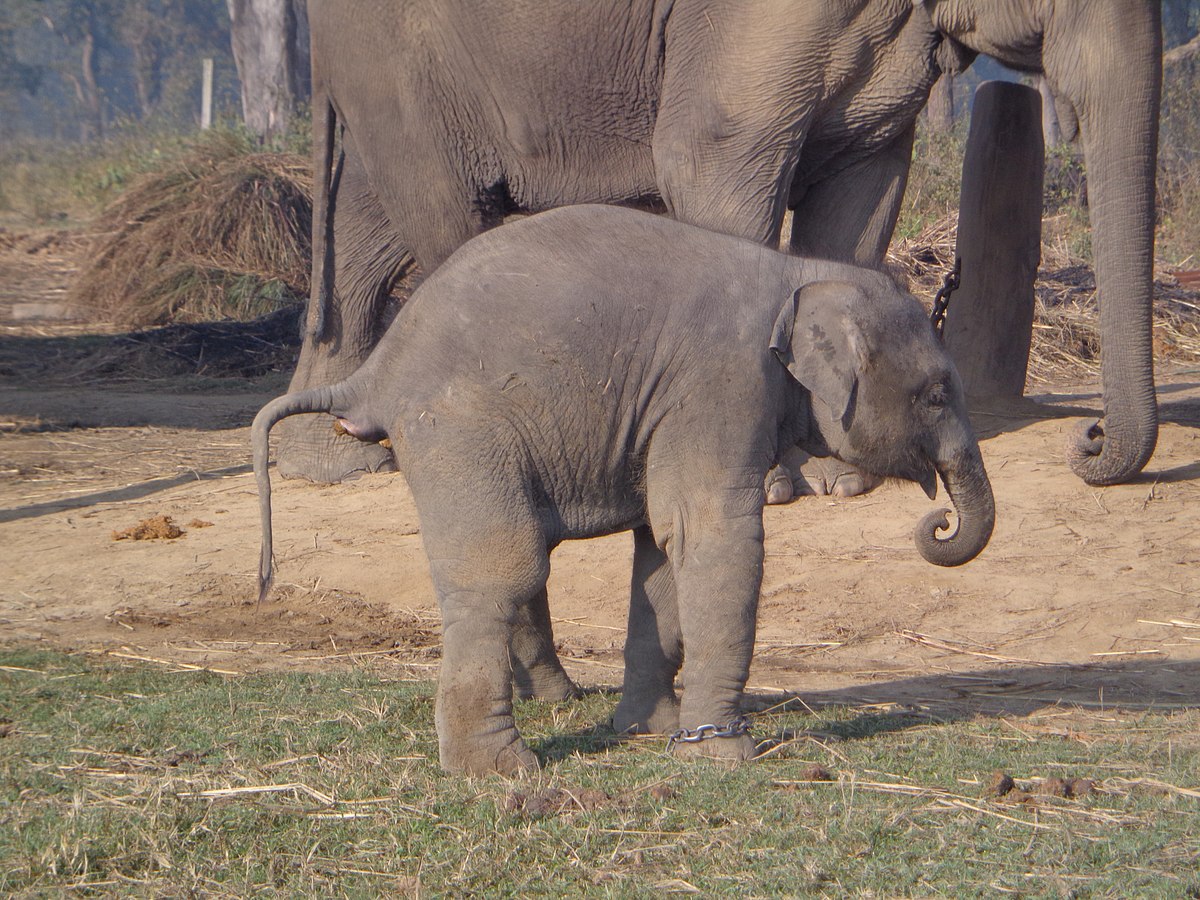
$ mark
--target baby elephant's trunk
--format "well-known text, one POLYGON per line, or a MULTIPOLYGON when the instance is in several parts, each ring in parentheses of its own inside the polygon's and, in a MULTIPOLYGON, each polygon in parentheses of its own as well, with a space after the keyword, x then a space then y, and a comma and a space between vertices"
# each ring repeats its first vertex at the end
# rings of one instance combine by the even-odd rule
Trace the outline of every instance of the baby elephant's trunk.
POLYGON ((335 405, 340 386, 322 386, 279 397, 267 404, 255 417, 251 434, 254 470, 260 503, 261 531, 261 544, 258 600, 262 602, 270 588, 273 576, 272 563, 271 489, 269 473, 269 434, 272 427, 283 419, 297 414, 331 412, 335 405))
POLYGON ((972 443, 936 466, 957 512, 958 524, 953 534, 940 538, 937 533, 949 529, 948 510, 938 510, 925 516, 916 531, 915 540, 919 551, 926 560, 939 566, 959 566, 973 559, 986 547, 994 528, 995 510, 993 494, 977 445, 972 443))

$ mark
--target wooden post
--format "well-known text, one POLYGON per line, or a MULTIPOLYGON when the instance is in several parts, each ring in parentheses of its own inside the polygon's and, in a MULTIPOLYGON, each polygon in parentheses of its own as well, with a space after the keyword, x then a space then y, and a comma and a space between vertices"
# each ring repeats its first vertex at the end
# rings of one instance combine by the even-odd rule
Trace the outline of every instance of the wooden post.
POLYGON ((964 161, 956 251, 962 265, 961 286, 952 296, 945 326, 946 345, 958 368, 969 396, 984 399, 1016 399, 1023 395, 1032 331, 1035 277, 1039 263, 1044 164, 1041 99, 1037 90, 1020 84, 995 81, 982 83, 976 91, 964 161))
POLYGON ((211 127, 212 117, 213 79, 214 63, 213 58, 204 58, 202 65, 202 97, 201 120, 201 129, 206 130, 211 127))

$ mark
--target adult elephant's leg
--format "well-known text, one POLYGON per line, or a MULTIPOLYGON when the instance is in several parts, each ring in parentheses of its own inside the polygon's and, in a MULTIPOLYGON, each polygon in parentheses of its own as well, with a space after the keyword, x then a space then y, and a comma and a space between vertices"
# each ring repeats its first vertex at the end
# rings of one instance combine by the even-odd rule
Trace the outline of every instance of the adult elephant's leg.
POLYGON ((776 245, 788 200, 788 190, 815 103, 804 88, 818 77, 807 71, 803 54, 768 49, 804 46, 803 30, 811 15, 765 15, 751 4, 675 4, 667 34, 665 67, 651 146, 655 175, 667 212, 675 218, 698 226, 770 245, 776 245), (764 91, 764 86, 794 85, 798 96, 786 96, 786 89, 764 91))
POLYGON ((792 194, 793 215, 790 248, 796 254, 837 260, 877 268, 883 261, 897 221, 911 162, 914 128, 910 127, 886 149, 806 188, 794 184, 792 194))
POLYGON ((668 557, 657 545, 649 526, 642 526, 634 531, 634 553, 630 608, 624 656, 625 666, 622 698, 614 714, 613 727, 620 733, 668 733, 677 730, 679 721, 679 701, 674 689, 674 682, 683 658, 683 653, 674 577, 668 557))
POLYGON ((512 648, 513 683, 517 696, 521 699, 561 700, 579 696, 579 690, 564 670, 555 649, 547 592, 544 587, 528 603, 518 607, 513 627, 512 648))
MULTIPOLYGON (((322 334, 305 338, 289 391, 340 381, 357 369, 372 349, 383 330, 388 294, 398 278, 412 267, 412 257, 392 227, 369 183, 357 153, 349 142, 340 167, 336 193, 331 197, 333 281, 332 302, 325 314, 322 334)), ((277 470, 286 477, 302 477, 320 483, 335 483, 369 472, 394 469, 391 452, 379 445, 361 442, 349 436, 334 434, 329 416, 303 415, 281 422, 277 470)))
MULTIPOLYGON (((841 260, 874 268, 882 263, 896 223, 907 180, 912 151, 913 131, 912 127, 884 151, 800 192, 795 190, 790 249, 796 254, 841 260)), ((784 453, 779 465, 768 475, 767 502, 783 502, 796 496, 809 495, 856 496, 873 490, 882 480, 833 458, 816 458, 795 446, 784 453)))

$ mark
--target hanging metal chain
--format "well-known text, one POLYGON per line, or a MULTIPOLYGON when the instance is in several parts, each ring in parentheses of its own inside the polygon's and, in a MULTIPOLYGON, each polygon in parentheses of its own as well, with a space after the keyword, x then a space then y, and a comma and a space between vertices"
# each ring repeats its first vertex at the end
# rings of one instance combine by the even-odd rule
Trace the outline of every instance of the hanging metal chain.
POLYGON ((736 718, 723 727, 712 724, 705 724, 691 730, 683 728, 669 736, 666 750, 670 751, 676 743, 696 743, 709 739, 735 737, 749 734, 751 724, 748 717, 743 715, 736 718))
POLYGON ((941 287, 935 295, 931 317, 931 323, 939 340, 943 339, 945 321, 951 294, 960 287, 961 264, 961 258, 956 256, 953 270, 946 273, 941 287))

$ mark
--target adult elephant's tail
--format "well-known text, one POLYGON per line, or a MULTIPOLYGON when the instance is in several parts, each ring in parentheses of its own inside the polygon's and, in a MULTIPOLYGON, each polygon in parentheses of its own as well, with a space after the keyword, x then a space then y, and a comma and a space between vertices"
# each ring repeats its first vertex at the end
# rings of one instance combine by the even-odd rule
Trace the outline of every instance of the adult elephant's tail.
POLYGON ((306 323, 306 340, 315 343, 323 337, 332 297, 332 222, 331 199, 340 170, 334 171, 334 151, 337 117, 328 93, 315 68, 318 60, 314 59, 312 111, 313 117, 313 171, 314 177, 312 211, 312 261, 309 304, 306 323))

